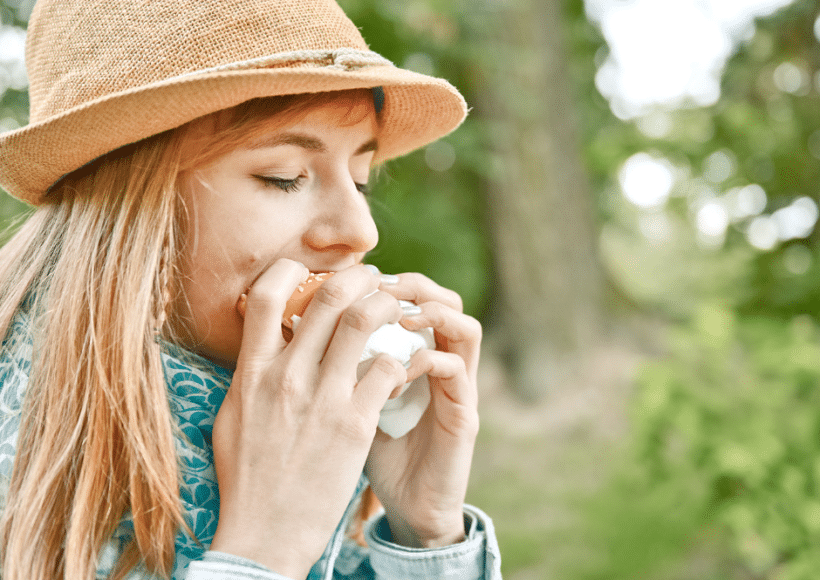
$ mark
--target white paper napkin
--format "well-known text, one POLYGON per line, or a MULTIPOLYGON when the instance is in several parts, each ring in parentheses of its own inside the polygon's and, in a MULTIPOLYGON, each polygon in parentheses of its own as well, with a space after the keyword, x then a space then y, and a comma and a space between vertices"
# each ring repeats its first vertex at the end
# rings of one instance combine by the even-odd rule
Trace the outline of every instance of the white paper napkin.
MULTIPOLYGON (((390 323, 382 326, 371 335, 366 344, 357 369, 357 381, 364 376, 375 358, 382 353, 388 354, 405 365, 417 351, 426 348, 435 349, 434 331, 428 327, 417 331, 409 331, 397 323, 390 323)), ((393 438, 398 438, 403 436, 415 427, 429 404, 431 397, 427 375, 422 376, 404 385, 399 396, 387 401, 382 410, 378 425, 380 429, 393 438)), ((293 324, 294 330, 299 322, 299 316, 293 316, 293 324)), ((411 302, 399 301, 403 305, 411 305, 411 302)))

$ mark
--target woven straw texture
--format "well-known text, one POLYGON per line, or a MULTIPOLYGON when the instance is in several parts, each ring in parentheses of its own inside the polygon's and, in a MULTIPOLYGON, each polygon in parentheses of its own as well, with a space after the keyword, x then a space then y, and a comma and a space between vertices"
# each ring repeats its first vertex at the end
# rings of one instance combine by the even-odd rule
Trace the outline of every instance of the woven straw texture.
POLYGON ((383 86, 385 94, 384 125, 377 162, 393 158, 431 142, 455 129, 466 115, 466 105, 459 92, 446 81, 399 69, 369 50, 360 33, 333 0, 110 0, 41 0, 36 4, 28 29, 26 61, 30 82, 30 125, 0 136, 0 184, 15 197, 36 205, 57 179, 111 150, 186 123, 195 118, 255 97, 383 86))

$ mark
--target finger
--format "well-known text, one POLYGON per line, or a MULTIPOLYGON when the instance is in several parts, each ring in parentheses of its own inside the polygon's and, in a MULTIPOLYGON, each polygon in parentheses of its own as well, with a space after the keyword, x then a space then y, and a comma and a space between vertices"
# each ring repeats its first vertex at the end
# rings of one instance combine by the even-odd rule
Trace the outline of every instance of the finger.
POLYGON ((268 360, 283 349, 286 344, 281 331, 281 321, 286 302, 299 284, 305 280, 309 272, 303 264, 287 259, 279 259, 263 272, 248 291, 245 303, 245 316, 239 360, 245 363, 256 360, 268 360))
POLYGON ((413 331, 429 327, 435 330, 437 343, 442 346, 443 350, 457 354, 464 359, 469 376, 475 380, 477 373, 482 335, 482 327, 479 321, 472 317, 455 310, 439 302, 428 302, 420 305, 421 312, 412 316, 406 316, 399 322, 403 327, 413 331))
POLYGON ((440 302, 459 312, 463 311, 463 303, 461 297, 455 292, 439 285, 424 275, 417 273, 406 273, 395 276, 398 280, 394 283, 388 283, 382 282, 379 289, 389 293, 398 299, 410 301, 419 304, 430 301, 440 302))
POLYGON ((389 294, 377 291, 351 304, 343 313, 322 361, 322 376, 331 379, 335 377, 355 377, 357 368, 368 339, 384 324, 397 322, 402 316, 403 312, 397 300, 389 294))
POLYGON ((377 290, 379 279, 361 265, 338 272, 322 284, 313 297, 295 331, 291 344, 305 363, 318 363, 323 357, 343 313, 352 303, 377 290))
POLYGON ((377 421, 378 414, 394 390, 404 385, 408 379, 407 370, 399 361, 383 353, 374 359, 373 363, 357 385, 352 396, 352 400, 365 416, 372 416, 377 421))
POLYGON ((458 431, 472 433, 478 430, 478 395, 475 382, 468 378, 464 361, 460 356, 450 353, 424 349, 414 355, 406 372, 408 376, 426 374, 430 377, 431 393, 435 402, 435 411, 439 420, 443 422, 448 431, 453 432, 458 431))

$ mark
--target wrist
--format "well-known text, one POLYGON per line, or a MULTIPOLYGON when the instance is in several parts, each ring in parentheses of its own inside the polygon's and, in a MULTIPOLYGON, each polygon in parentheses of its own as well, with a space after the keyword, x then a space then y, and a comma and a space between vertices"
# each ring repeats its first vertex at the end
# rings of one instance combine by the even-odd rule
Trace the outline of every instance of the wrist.
POLYGON ((255 562, 271 571, 286 577, 295 579, 306 578, 313 564, 312 559, 298 550, 290 550, 280 543, 274 548, 268 545, 263 545, 255 540, 266 535, 251 534, 247 529, 236 534, 226 530, 220 530, 218 526, 209 550, 240 557, 255 562))
POLYGON ((403 519, 386 515, 387 521, 392 542, 405 547, 425 549, 439 548, 463 542, 466 538, 466 532, 463 512, 456 517, 448 518, 447 522, 435 527, 418 528, 411 525, 403 519))

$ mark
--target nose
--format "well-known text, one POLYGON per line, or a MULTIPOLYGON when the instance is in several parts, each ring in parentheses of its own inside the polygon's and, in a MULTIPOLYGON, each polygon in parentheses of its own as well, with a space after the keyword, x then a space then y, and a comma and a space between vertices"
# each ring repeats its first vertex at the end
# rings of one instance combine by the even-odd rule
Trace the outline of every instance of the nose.
POLYGON ((373 249, 378 241, 378 232, 365 196, 357 188, 352 179, 346 178, 319 200, 316 216, 305 234, 305 243, 312 249, 318 251, 334 251, 344 253, 364 253, 373 249))

